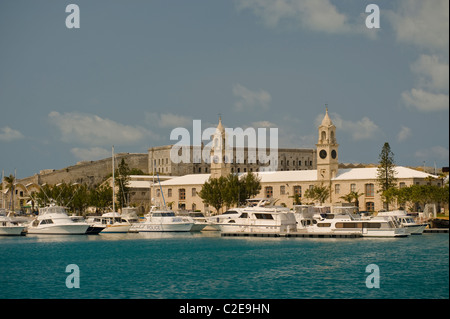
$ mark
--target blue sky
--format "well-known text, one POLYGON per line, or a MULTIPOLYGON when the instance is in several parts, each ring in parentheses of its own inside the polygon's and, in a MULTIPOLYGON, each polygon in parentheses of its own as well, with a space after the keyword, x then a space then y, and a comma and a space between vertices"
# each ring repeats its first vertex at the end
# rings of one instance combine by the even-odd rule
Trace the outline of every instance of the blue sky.
POLYGON ((337 128, 340 162, 376 163, 384 142, 389 142, 398 165, 427 166, 449 166, 449 29, 448 0, 400 0, 394 1, 270 0, 100 1, 33 1, 9 0, 0 2, 0 167, 7 175, 17 170, 18 178, 33 175, 43 169, 60 169, 82 160, 94 160, 110 156, 112 144, 117 152, 146 152, 149 147, 177 143, 170 140, 170 132, 176 127, 192 128, 192 120, 201 120, 203 129, 216 125, 219 112, 226 127, 278 127, 280 147, 315 147, 318 126, 328 104, 329 113, 337 128), (372 2, 380 7, 380 29, 367 29, 365 8, 372 2), (80 9, 80 29, 66 28, 66 5, 76 3, 80 9))

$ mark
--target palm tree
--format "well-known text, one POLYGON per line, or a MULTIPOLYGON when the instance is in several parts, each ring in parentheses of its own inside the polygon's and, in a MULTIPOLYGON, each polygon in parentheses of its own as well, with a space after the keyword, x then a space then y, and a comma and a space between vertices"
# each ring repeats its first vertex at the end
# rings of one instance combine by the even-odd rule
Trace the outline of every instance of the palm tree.
POLYGON ((363 195, 363 193, 360 193, 356 191, 350 191, 349 193, 345 195, 340 197, 340 198, 345 200, 346 202, 350 203, 354 202, 355 208, 356 206, 359 211, 359 197, 363 195))
POLYGON ((15 181, 15 176, 11 174, 8 176, 4 177, 5 187, 10 190, 10 209, 13 210, 14 210, 14 199, 15 181))

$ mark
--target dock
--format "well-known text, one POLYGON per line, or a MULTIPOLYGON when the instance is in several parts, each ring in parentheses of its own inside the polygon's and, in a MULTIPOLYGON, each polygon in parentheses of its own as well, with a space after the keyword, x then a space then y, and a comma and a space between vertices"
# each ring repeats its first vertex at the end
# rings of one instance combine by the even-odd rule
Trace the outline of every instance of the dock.
POLYGON ((314 233, 300 232, 278 233, 252 232, 223 232, 220 236, 229 237, 289 237, 296 238, 294 237, 311 238, 357 238, 362 237, 362 233, 314 233))
POLYGON ((423 233, 449 233, 449 229, 447 228, 429 228, 425 229, 423 233))

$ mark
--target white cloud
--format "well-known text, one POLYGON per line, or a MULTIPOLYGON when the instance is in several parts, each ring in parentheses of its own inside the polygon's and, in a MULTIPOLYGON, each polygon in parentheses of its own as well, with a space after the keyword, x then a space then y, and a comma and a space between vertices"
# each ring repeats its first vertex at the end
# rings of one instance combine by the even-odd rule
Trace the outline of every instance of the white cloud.
POLYGON ((0 129, 0 141, 9 142, 15 140, 20 139, 24 137, 22 133, 20 131, 13 129, 8 126, 6 126, 0 129))
POLYGON ((333 34, 352 32, 360 32, 362 29, 357 25, 351 25, 347 16, 339 11, 329 0, 237 0, 237 9, 240 11, 248 9, 252 11, 257 16, 261 18, 268 27, 275 27, 284 22, 293 23, 297 26, 315 31, 333 34))
POLYGON ((256 121, 258 122, 253 122, 251 123, 251 127, 258 128, 272 128, 279 127, 276 124, 269 121, 256 121))
POLYGON ((147 139, 157 139, 158 136, 154 134, 149 130, 139 126, 132 126, 123 124, 91 114, 73 113, 67 113, 61 114, 58 112, 52 111, 48 116, 52 124, 59 128, 61 135, 61 139, 65 142, 75 142, 87 145, 115 145, 135 144, 147 139))
MULTIPOLYGON (((362 140, 368 140, 376 138, 381 132, 380 128, 373 121, 367 117, 364 117, 358 121, 344 120, 338 113, 333 113, 329 115, 334 125, 340 130, 350 134, 353 140, 357 141, 362 140)), ((320 125, 324 117, 324 114, 319 114, 316 118, 315 122, 317 127, 320 125)))
POLYGON ((232 89, 233 95, 240 99, 234 104, 236 111, 250 110, 259 108, 265 110, 269 109, 271 100, 271 96, 268 92, 261 89, 258 91, 252 91, 240 84, 234 84, 232 89))
POLYGON ((171 113, 165 113, 147 112, 145 116, 146 116, 146 121, 155 125, 162 128, 170 128, 183 127, 187 127, 192 125, 192 118, 187 116, 179 115, 171 113))
POLYGON ((411 69, 414 74, 418 77, 419 86, 428 89, 435 91, 444 90, 448 90, 449 84, 449 64, 441 61, 441 59, 436 55, 424 55, 424 54, 419 57, 419 59, 411 65, 411 69))
POLYGON ((405 140, 410 137, 412 133, 411 134, 411 129, 407 127, 403 126, 402 126, 400 131, 397 136, 397 140, 400 142, 404 141, 405 140))
POLYGON ((71 152, 74 156, 83 161, 88 160, 96 160, 106 158, 111 156, 111 150, 103 149, 105 148, 96 147, 92 147, 90 148, 73 148, 72 147, 71 152))
POLYGON ((398 41, 406 43, 413 44, 426 49, 443 49, 448 51, 449 39, 449 0, 435 0, 431 1, 415 0, 400 0, 397 11, 386 12, 386 16, 393 27, 398 41))
POLYGON ((415 108, 420 111, 439 111, 448 110, 449 106, 449 95, 441 93, 434 93, 428 92, 422 89, 414 88, 408 91, 402 93, 402 98, 407 107, 415 108))
POLYGON ((449 149, 441 146, 434 146, 427 149, 425 149, 419 150, 415 152, 415 157, 416 157, 422 160, 426 160, 425 159, 433 161, 434 160, 438 160, 447 161, 448 163, 449 157, 449 149))

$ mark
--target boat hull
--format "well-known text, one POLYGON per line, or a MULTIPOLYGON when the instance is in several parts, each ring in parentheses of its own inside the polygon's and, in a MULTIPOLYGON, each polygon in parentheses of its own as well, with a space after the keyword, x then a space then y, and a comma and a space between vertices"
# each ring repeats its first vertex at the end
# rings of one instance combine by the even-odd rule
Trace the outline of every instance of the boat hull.
POLYGON ((2 226, 4 227, 0 227, 0 236, 20 236, 25 231, 25 227, 21 226, 2 226))
POLYGON ((424 231, 427 226, 427 224, 416 224, 418 225, 408 226, 404 226, 411 235, 421 235, 424 231))
POLYGON ((193 225, 192 223, 179 223, 161 224, 157 224, 143 223, 134 229, 139 232, 190 232, 193 225))
POLYGON ((404 228, 383 229, 376 229, 364 228, 362 231, 362 236, 365 237, 405 237, 409 236, 409 232, 404 228))
POLYGON ((49 226, 29 227, 28 230, 28 234, 35 234, 56 235, 79 235, 86 234, 87 228, 88 230, 89 225, 73 224, 70 224, 66 225, 55 225, 49 226))
POLYGON ((112 225, 106 225, 106 226, 100 233, 100 234, 109 233, 128 233, 131 227, 132 226, 128 224, 126 225, 110 224, 112 225))

